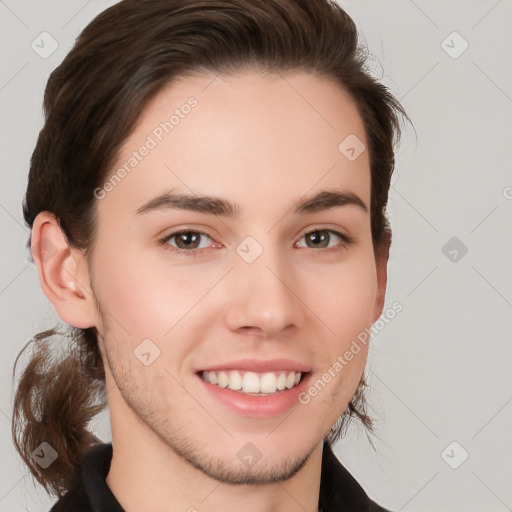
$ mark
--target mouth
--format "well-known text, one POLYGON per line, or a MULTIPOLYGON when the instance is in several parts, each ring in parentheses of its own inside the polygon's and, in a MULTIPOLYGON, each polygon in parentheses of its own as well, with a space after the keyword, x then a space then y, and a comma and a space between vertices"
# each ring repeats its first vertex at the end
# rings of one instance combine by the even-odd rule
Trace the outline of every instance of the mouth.
POLYGON ((217 364, 207 367, 203 366, 195 369, 195 375, 205 395, 206 400, 212 399, 224 409, 233 412, 239 417, 264 419, 282 415, 300 403, 299 397, 310 384, 314 376, 313 370, 309 365, 290 358, 275 358, 271 360, 266 360, 254 358, 245 358, 217 364))
POLYGON ((220 388, 227 389, 246 395, 263 397, 273 395, 275 395, 298 386, 309 372, 302 372, 291 370, 283 370, 264 372, 257 372, 241 370, 227 370, 221 370, 209 371, 205 370, 197 372, 199 376, 202 380, 220 388))

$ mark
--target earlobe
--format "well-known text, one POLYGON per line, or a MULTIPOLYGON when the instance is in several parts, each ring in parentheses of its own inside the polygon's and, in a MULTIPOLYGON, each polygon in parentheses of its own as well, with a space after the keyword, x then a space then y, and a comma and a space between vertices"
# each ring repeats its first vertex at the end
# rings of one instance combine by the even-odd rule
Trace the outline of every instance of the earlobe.
POLYGON ((52 213, 46 211, 38 214, 32 226, 31 246, 32 256, 38 272, 41 287, 46 296, 52 303, 60 319, 70 325, 79 328, 87 328, 96 325, 96 317, 92 294, 89 285, 89 278, 87 270, 87 265, 80 251, 68 245, 66 238, 56 218, 52 213))

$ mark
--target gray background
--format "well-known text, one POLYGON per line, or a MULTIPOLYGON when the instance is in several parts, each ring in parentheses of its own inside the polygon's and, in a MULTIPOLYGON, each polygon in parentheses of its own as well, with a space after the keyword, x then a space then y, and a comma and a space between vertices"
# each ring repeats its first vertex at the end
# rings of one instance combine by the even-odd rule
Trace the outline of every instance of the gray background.
MULTIPOLYGON (((354 424, 334 450, 375 501, 395 511, 504 511, 512 508, 512 428, 511 349, 512 303, 512 231, 510 227, 512 204, 512 129, 512 76, 511 41, 512 2, 508 0, 388 0, 339 0, 356 21, 374 57, 373 68, 403 104, 413 120, 417 133, 406 126, 390 196, 390 217, 394 233, 390 263, 386 309, 399 300, 404 309, 374 337, 369 361, 370 403, 379 426, 373 452, 361 428, 354 424), (455 236, 457 245, 445 246, 455 236), (462 255, 462 243, 468 251, 462 255)), ((29 159, 42 123, 42 95, 48 75, 62 60, 80 31, 99 11, 116 2, 94 0, 86 2, 0 0, 0 105, 1 109, 0 252, 1 373, 0 398, 0 512, 47 511, 53 502, 31 478, 11 443, 10 424, 12 397, 11 375, 14 360, 21 347, 35 334, 60 322, 40 287, 35 266, 29 262, 25 244, 29 232, 22 219, 21 203, 26 187, 29 159), (59 43, 55 52, 43 59, 30 45, 45 30, 59 43)), ((105 440, 111 439, 107 412, 94 421, 95 432, 105 440)))

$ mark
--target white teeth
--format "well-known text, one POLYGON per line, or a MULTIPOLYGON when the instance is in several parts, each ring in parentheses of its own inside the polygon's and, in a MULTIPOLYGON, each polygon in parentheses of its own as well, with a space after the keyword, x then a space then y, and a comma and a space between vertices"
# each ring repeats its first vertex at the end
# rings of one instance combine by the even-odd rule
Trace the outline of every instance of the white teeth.
POLYGON ((286 386, 286 377, 284 373, 282 371, 277 379, 277 383, 276 385, 278 390, 284 390, 286 386))
POLYGON ((295 374, 294 372, 290 372, 286 379, 286 387, 289 389, 293 387, 294 386, 295 374))
MULTIPOLYGON (((260 385, 261 387, 260 392, 265 393, 272 393, 276 391, 277 385, 277 379, 274 373, 269 372, 262 375, 260 381, 260 385)), ((299 377, 300 379, 300 372, 299 377)))
POLYGON ((246 372, 243 378, 243 383, 242 388, 244 393, 260 393, 260 380, 256 373, 250 372, 246 372))
POLYGON ((231 371, 229 374, 229 381, 228 385, 229 389, 236 390, 238 390, 242 388, 242 379, 239 372, 237 371, 231 371))
POLYGON ((300 382, 302 374, 298 372, 291 371, 287 372, 268 372, 261 374, 249 371, 240 373, 237 369, 230 371, 203 371, 201 375, 204 380, 220 387, 242 392, 248 394, 270 394, 294 387, 300 382))
MULTIPOLYGON (((217 374, 217 378, 218 380, 217 385, 222 388, 226 388, 229 383, 229 379, 228 375, 224 372, 222 371, 217 374)), ((215 372, 210 372, 213 373, 217 373, 215 372)))

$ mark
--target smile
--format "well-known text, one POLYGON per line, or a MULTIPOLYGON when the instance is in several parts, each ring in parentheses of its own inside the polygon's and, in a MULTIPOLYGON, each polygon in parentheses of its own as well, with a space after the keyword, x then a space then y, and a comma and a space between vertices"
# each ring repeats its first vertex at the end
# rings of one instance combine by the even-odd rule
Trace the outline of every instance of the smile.
POLYGON ((200 375, 204 381, 208 382, 221 388, 227 388, 244 394, 260 396, 266 396, 277 393, 286 389, 290 389, 296 386, 300 383, 303 373, 299 372, 286 370, 260 373, 250 371, 236 370, 226 370, 224 371, 202 371, 200 375))

